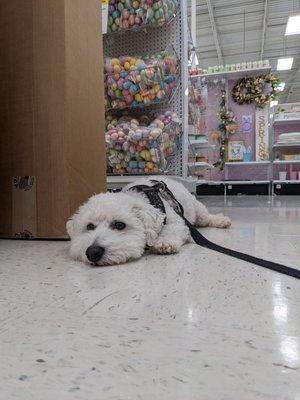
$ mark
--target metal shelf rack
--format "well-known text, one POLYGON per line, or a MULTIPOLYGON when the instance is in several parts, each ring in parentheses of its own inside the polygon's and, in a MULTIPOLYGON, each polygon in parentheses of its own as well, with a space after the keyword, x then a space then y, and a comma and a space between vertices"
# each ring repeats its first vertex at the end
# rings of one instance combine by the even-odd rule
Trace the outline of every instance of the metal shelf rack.
MULTIPOLYGON (((160 27, 150 28, 145 27, 143 30, 135 31, 127 31, 117 34, 109 34, 104 35, 104 52, 105 56, 112 57, 129 54, 127 55, 143 54, 149 52, 159 52, 172 46, 180 60, 180 81, 177 89, 169 103, 148 107, 142 111, 158 111, 162 112, 169 109, 177 113, 182 122, 182 137, 177 154, 170 160, 168 171, 168 176, 187 177, 187 168, 188 127, 188 98, 187 94, 188 84, 188 70, 187 61, 188 57, 187 22, 187 9, 185 0, 180 0, 180 7, 175 17, 168 23, 160 27)), ((119 186, 123 186, 136 179, 143 178, 146 176, 125 176, 107 176, 108 188, 119 186)))

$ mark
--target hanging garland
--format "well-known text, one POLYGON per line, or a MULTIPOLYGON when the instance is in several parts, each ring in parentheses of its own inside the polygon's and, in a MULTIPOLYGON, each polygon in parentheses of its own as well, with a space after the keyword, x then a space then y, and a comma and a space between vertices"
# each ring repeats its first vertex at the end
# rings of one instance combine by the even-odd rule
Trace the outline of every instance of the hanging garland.
POLYGON ((226 149, 228 145, 228 140, 230 135, 235 133, 237 129, 236 119, 233 112, 228 110, 226 105, 227 99, 227 95, 225 90, 222 90, 221 93, 220 106, 220 110, 218 114, 219 120, 218 124, 218 128, 220 132, 220 134, 218 138, 218 142, 220 146, 220 153, 219 160, 213 166, 218 167, 223 170, 225 165, 226 159, 226 149))
POLYGON ((272 73, 262 76, 256 76, 247 78, 243 78, 237 81, 237 82, 232 90, 232 97, 235 102, 240 105, 246 104, 250 104, 255 103, 256 107, 263 108, 278 97, 279 93, 279 87, 280 81, 278 77, 272 73))

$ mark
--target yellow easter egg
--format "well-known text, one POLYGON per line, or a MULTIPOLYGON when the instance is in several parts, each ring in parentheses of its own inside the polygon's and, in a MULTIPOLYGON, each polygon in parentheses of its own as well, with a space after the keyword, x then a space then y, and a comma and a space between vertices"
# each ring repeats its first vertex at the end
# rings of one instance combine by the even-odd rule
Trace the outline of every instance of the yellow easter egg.
POLYGON ((111 64, 112 66, 119 65, 119 60, 120 59, 114 58, 111 60, 111 64))
POLYGON ((154 168, 154 164, 151 162, 147 162, 146 165, 149 170, 152 170, 154 168))
POLYGON ((124 65, 124 69, 127 71, 130 70, 130 64, 127 60, 124 65))
POLYGON ((154 88, 154 92, 157 94, 160 90, 160 85, 155 85, 154 88))
POLYGON ((139 93, 135 95, 135 100, 138 102, 143 102, 143 97, 142 99, 141 93, 140 95, 139 93))

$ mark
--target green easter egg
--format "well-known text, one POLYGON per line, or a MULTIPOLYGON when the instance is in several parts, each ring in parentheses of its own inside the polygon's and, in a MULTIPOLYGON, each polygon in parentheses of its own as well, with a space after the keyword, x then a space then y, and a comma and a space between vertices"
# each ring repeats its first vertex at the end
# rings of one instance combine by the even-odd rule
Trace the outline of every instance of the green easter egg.
POLYGON ((123 98, 123 95, 121 90, 119 89, 118 88, 115 92, 116 97, 119 99, 123 98))

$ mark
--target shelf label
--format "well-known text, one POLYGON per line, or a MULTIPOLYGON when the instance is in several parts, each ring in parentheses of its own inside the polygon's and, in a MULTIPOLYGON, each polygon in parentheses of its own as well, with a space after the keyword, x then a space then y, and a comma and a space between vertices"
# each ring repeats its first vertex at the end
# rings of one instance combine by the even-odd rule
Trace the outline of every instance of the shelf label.
POLYGON ((269 160, 269 140, 268 117, 268 109, 266 108, 264 109, 257 109, 255 113, 255 122, 256 128, 255 133, 256 157, 256 161, 265 161, 269 160))
POLYGON ((106 34, 107 32, 108 18, 108 14, 109 0, 102 0, 102 34, 106 34))

